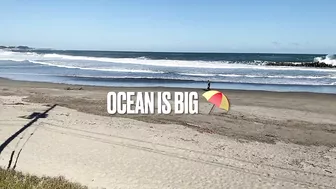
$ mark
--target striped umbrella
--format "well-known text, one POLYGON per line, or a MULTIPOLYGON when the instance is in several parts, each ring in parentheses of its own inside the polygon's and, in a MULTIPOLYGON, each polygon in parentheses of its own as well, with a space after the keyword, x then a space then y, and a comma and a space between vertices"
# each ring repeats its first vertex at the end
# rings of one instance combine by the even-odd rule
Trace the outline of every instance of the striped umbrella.
POLYGON ((215 106, 217 106, 219 108, 223 109, 227 111, 229 111, 230 105, 230 103, 228 99, 222 92, 214 90, 210 90, 210 91, 205 92, 202 96, 206 98, 207 101, 213 104, 213 106, 209 113, 210 114, 215 106))

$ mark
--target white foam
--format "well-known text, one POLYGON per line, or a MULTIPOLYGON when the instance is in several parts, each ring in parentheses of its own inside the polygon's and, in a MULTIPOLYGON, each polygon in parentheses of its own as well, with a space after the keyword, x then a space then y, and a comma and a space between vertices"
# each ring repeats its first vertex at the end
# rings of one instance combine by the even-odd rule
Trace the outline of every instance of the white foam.
POLYGON ((97 57, 75 56, 55 54, 45 54, 44 57, 46 58, 50 58, 64 60, 71 60, 88 61, 109 62, 119 64, 133 64, 153 66, 168 67, 179 67, 202 68, 252 68, 253 66, 254 65, 236 64, 228 64, 227 62, 219 61, 197 61, 175 60, 170 60, 162 59, 158 60, 148 59, 143 57, 135 58, 115 58, 97 57))
POLYGON ((161 71, 144 70, 126 69, 108 68, 95 68, 85 67, 71 66, 60 64, 46 62, 36 61, 28 61, 32 63, 40 64, 57 67, 65 68, 76 69, 87 70, 100 71, 117 72, 124 72, 141 73, 165 73, 161 71))
MULTIPOLYGON (((64 67, 72 68, 73 67, 81 67, 79 66, 74 66, 68 61, 77 62, 101 62, 108 63, 121 64, 125 65, 129 64, 130 68, 133 64, 142 66, 140 65, 163 67, 177 67, 192 68, 221 69, 252 69, 275 70, 292 70, 311 71, 336 72, 336 69, 305 68, 292 67, 266 66, 262 65, 236 64, 229 63, 225 61, 197 61, 175 60, 170 60, 162 59, 158 60, 148 59, 144 57, 134 58, 117 58, 95 57, 79 56, 75 56, 56 54, 40 54, 29 52, 28 53, 16 52, 0 51, 0 60, 24 61, 29 60, 27 61, 43 62, 47 61, 62 62, 64 67)), ((96 63, 92 63, 91 69, 102 69, 100 68, 95 68, 96 63)), ((48 62, 47 64, 51 66, 58 66, 53 63, 48 62)))
POLYGON ((227 74, 210 74, 192 73, 177 73, 180 75, 192 76, 207 77, 213 77, 217 76, 226 77, 238 77, 257 78, 270 78, 295 79, 323 79, 325 78, 336 79, 336 76, 311 76, 299 75, 295 76, 279 75, 251 75, 227 74))
POLYGON ((299 75, 295 76, 279 75, 247 75, 229 74, 218 74, 218 76, 229 77, 240 77, 257 78, 276 78, 293 79, 319 79, 328 78, 335 79, 336 77, 336 76, 305 76, 299 75))
POLYGON ((280 75, 278 76, 265 76, 268 78, 281 78, 296 79, 318 79, 329 78, 333 78, 335 77, 327 76, 284 76, 280 75))
POLYGON ((218 76, 229 77, 246 77, 246 75, 230 74, 218 74, 218 76))
POLYGON ((280 66, 261 66, 257 68, 254 69, 270 70, 293 70, 306 71, 310 71, 327 72, 336 72, 336 69, 331 69, 317 68, 313 68, 297 67, 280 66))
POLYGON ((318 57, 314 58, 314 60, 315 62, 324 63, 329 65, 336 66, 336 54, 330 54, 325 57, 318 57))
POLYGON ((101 79, 99 78, 106 79, 171 79, 173 78, 163 77, 150 77, 146 76, 148 77, 138 76, 99 76, 83 75, 63 75, 69 77, 86 78, 90 78, 101 79))
POLYGON ((207 77, 216 76, 216 74, 208 74, 194 73, 177 73, 181 75, 192 76, 198 76, 207 77))
MULTIPOLYGON (((51 66, 62 66, 66 68, 71 68, 75 67, 83 70, 83 67, 77 65, 77 66, 72 65, 74 61, 78 63, 83 62, 92 62, 89 68, 84 68, 93 70, 102 69, 95 67, 96 62, 111 63, 118 64, 122 64, 131 67, 133 63, 133 65, 140 65, 163 67, 173 67, 196 68, 219 69, 251 69, 274 70, 292 70, 309 71, 332 72, 336 72, 336 69, 307 68, 300 67, 276 66, 255 65, 245 64, 238 64, 229 63, 225 61, 198 61, 176 60, 170 60, 162 59, 158 60, 148 59, 146 57, 132 58, 116 58, 98 57, 76 56, 57 54, 39 54, 32 52, 22 53, 24 52, 12 52, 0 50, 0 60, 25 61, 44 62, 44 64, 51 66), (62 62, 62 65, 58 64, 53 63, 56 62, 62 62)), ((108 68, 102 68, 106 70, 110 68, 108 68)))

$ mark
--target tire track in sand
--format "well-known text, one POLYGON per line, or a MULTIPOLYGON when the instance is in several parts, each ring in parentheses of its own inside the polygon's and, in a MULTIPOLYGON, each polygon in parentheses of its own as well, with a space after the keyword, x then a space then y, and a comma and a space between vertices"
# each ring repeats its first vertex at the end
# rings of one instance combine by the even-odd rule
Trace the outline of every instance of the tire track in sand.
POLYGON ((268 179, 273 179, 277 180, 311 187, 334 188, 333 183, 335 177, 316 173, 307 172, 285 168, 271 167, 261 164, 256 167, 250 164, 256 164, 256 163, 245 161, 241 161, 238 159, 227 158, 219 155, 207 154, 203 152, 195 151, 178 147, 153 143, 150 142, 116 136, 111 136, 106 134, 93 132, 77 129, 59 126, 44 122, 40 122, 48 127, 41 127, 41 128, 52 132, 56 132, 67 135, 83 138, 90 140, 98 141, 103 143, 125 147, 133 149, 145 151, 188 161, 210 165, 217 167, 221 167, 247 174, 250 174, 262 177, 268 179), (271 175, 266 172, 271 169, 277 169, 277 174, 271 175), (132 141, 136 142, 136 144, 132 144, 132 141), (143 145, 138 145, 140 141, 143 145), (153 145, 158 148, 153 149, 153 145), (307 175, 311 176, 307 180, 307 175), (325 184, 318 184, 323 183, 325 184))

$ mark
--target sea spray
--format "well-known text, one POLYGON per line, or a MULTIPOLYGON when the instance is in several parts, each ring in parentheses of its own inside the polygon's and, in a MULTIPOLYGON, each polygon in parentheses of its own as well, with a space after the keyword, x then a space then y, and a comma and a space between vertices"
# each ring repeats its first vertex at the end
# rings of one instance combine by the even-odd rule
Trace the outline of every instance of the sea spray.
POLYGON ((323 63, 334 66, 336 66, 336 54, 330 54, 325 57, 318 57, 314 58, 314 62, 323 63))

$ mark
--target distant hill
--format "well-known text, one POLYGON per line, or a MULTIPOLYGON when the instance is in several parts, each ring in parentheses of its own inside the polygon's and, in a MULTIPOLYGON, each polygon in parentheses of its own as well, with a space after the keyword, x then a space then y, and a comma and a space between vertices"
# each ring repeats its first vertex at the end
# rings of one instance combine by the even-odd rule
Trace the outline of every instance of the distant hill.
POLYGON ((0 46, 0 49, 7 50, 30 50, 35 49, 27 46, 0 46))

